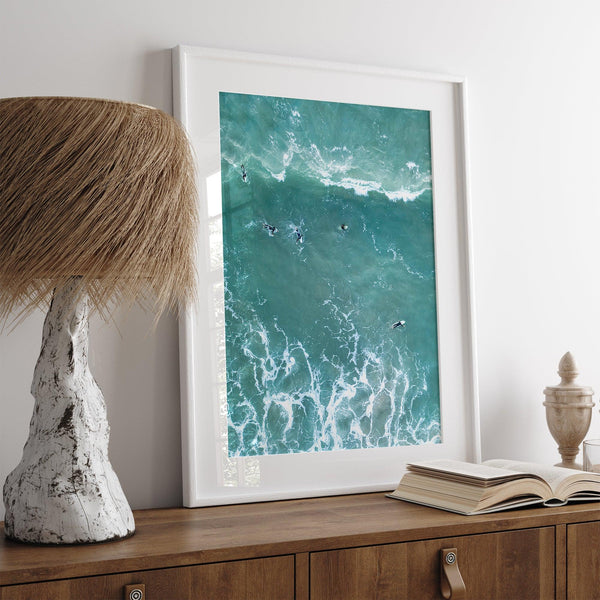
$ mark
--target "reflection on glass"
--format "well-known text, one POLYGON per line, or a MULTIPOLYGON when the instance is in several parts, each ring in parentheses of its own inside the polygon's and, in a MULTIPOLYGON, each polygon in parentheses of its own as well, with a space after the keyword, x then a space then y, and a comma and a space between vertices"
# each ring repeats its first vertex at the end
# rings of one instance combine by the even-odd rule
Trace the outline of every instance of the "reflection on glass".
POLYGON ((212 299, 212 307, 211 314, 213 319, 211 331, 214 341, 213 347, 216 348, 216 395, 218 403, 216 434, 218 475, 219 485, 229 487, 257 487, 260 483, 260 465, 257 457, 230 457, 228 446, 228 417, 226 373, 224 290, 222 277, 223 267, 221 180, 220 171, 206 177, 208 230, 209 240, 209 262, 212 299))

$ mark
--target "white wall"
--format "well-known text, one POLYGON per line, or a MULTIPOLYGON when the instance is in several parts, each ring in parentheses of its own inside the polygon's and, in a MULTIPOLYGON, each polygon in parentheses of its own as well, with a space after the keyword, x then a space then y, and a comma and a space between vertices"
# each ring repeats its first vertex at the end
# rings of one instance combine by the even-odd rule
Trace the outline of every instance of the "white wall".
MULTIPOLYGON (((570 349, 579 361, 582 382, 600 390, 600 281, 597 275, 598 252, 600 135, 600 79, 598 75, 600 4, 594 0, 379 0, 302 0, 231 0, 222 3, 203 0, 52 0, 0 0, 0 97, 24 95, 83 95, 137 101, 171 110, 170 48, 181 43, 409 69, 460 74, 468 76, 473 223, 483 456, 521 457, 541 461, 553 460, 555 451, 545 423, 542 389, 558 382, 556 367, 561 354, 570 349)), ((177 326, 174 316, 162 317, 156 333, 151 331, 152 317, 137 309, 117 314, 114 323, 92 322, 91 366, 105 394, 112 428, 111 459, 133 508, 178 505, 181 500, 177 326)), ((32 405, 28 390, 40 342, 42 315, 33 315, 12 331, 0 333, 0 482, 20 459, 32 405)), ((600 437, 600 417, 596 409, 590 434, 600 437)))

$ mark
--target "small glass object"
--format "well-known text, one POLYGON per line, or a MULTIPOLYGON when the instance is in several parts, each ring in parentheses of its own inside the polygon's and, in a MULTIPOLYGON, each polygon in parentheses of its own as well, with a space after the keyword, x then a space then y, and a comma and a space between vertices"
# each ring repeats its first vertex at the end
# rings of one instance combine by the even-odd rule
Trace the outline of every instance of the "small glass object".
POLYGON ((600 473, 600 439, 592 439, 583 441, 583 466, 585 471, 600 473))

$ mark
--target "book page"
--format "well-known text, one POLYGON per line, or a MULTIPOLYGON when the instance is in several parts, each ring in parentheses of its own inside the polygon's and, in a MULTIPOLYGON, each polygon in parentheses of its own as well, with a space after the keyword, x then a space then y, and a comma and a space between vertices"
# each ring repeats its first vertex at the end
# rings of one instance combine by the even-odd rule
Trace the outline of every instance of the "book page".
POLYGON ((512 460, 500 459, 486 460, 484 464, 494 468, 507 469, 524 473, 537 475, 545 480, 555 493, 569 483, 567 480, 586 479, 595 479, 594 474, 566 468, 512 460))
POLYGON ((447 501, 440 503, 437 499, 433 501, 429 501, 420 494, 412 494, 404 492, 399 493, 395 492, 386 494, 387 497, 410 502, 438 509, 441 509, 464 515, 472 515, 483 514, 535 505, 541 505, 543 501, 538 498, 527 498, 516 500, 509 500, 505 502, 501 502, 485 509, 477 510, 470 510, 465 508, 462 504, 458 504, 451 501, 447 501))
MULTIPOLYGON (((426 474, 429 473, 455 475, 461 479, 470 479, 481 481, 507 480, 520 478, 525 473, 520 470, 510 468, 512 467, 490 464, 495 461, 488 461, 482 464, 478 464, 460 461, 445 459, 432 460, 409 463, 407 466, 410 471, 426 474)), ((509 462, 507 461, 496 461, 499 462, 509 462)))

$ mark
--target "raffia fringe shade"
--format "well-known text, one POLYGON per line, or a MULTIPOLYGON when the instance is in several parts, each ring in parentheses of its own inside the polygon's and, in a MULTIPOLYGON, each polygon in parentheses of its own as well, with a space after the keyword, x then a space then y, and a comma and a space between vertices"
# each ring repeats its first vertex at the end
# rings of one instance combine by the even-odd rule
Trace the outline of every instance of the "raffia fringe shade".
POLYGON ((135 104, 105 100, 59 97, 0 99, 0 323, 16 310, 24 314, 49 300, 54 288, 64 285, 69 277, 79 275, 93 306, 105 314, 117 303, 154 298, 157 312, 192 300, 195 287, 194 259, 197 212, 193 162, 186 134, 173 118, 160 110, 135 104))

